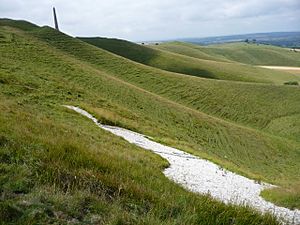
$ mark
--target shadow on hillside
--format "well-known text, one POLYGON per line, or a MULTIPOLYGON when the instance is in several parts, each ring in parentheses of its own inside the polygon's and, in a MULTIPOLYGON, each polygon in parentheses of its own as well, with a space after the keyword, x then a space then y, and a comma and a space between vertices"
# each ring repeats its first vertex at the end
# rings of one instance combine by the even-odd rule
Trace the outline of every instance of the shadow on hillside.
POLYGON ((217 79, 214 74, 208 71, 192 65, 185 61, 175 58, 174 59, 163 54, 159 51, 140 45, 127 41, 118 39, 102 38, 98 37, 94 38, 88 38, 78 37, 78 39, 100 48, 121 56, 136 62, 168 71, 178 73, 190 75, 200 77, 213 79, 217 79))

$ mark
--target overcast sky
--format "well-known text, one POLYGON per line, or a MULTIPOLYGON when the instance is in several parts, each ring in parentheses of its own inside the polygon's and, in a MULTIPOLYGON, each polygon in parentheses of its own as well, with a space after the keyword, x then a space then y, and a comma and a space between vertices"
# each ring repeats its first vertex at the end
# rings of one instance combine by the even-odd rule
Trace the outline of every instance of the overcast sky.
POLYGON ((202 37, 259 32, 282 31, 300 31, 300 0, 86 0, 82 1, 76 0, 66 0, 62 1, 56 0, 0 0, 0 18, 8 18, 28 20, 39 25, 49 25, 53 27, 52 6, 56 6, 60 27, 62 31, 74 36, 97 36, 114 37, 126 39, 134 41, 161 40, 188 37, 202 37))

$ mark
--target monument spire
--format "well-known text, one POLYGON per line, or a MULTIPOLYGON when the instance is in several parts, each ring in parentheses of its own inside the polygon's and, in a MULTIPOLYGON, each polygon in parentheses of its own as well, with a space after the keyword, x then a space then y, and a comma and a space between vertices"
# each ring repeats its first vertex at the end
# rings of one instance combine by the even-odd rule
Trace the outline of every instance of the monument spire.
POLYGON ((54 19, 55 29, 59 31, 58 22, 56 12, 55 7, 53 7, 53 13, 54 19))

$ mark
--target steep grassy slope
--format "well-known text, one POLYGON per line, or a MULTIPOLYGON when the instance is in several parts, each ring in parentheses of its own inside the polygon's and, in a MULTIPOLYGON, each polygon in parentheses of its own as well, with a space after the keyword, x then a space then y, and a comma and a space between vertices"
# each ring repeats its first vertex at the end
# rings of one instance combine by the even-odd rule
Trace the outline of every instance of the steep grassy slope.
MULTIPOLYGON (((233 124, 207 115, 188 105, 187 100, 179 101, 184 95, 178 92, 174 99, 168 97, 173 86, 168 86, 167 82, 179 83, 188 80, 186 84, 191 88, 204 82, 199 88, 209 85, 213 90, 233 83, 193 78, 169 73, 132 62, 47 28, 34 28, 29 32, 1 26, 0 61, 0 115, 1 189, 2 195, 1 208, 1 217, 3 222, 41 223, 52 222, 65 223, 69 221, 81 223, 126 224, 231 224, 233 220, 238 224, 276 224, 272 218, 262 217, 250 210, 238 207, 226 206, 203 196, 197 196, 188 193, 169 181, 159 171, 167 164, 159 158, 127 143, 93 126, 90 122, 63 108, 62 104, 78 105, 92 112, 102 122, 121 126, 140 131, 164 142, 184 149, 213 160, 227 167, 250 176, 289 186, 299 179, 299 150, 299 146, 297 142, 233 124), (162 86, 166 93, 158 93, 162 86)), ((292 94, 287 104, 293 104, 298 98, 292 94)), ((290 113, 291 109, 282 107, 279 113, 290 113)), ((287 94, 291 89, 282 88, 282 93, 287 94)), ((272 92, 277 92, 276 86, 269 86, 274 88, 272 92)), ((188 89, 178 86, 183 92, 188 89)), ((296 205, 294 200, 288 207, 296 205)))
POLYGON ((143 88, 200 111, 242 124, 256 128, 265 129, 272 121, 285 117, 294 116, 294 119, 287 123, 287 126, 293 127, 293 129, 287 129, 287 133, 294 129, 295 135, 286 134, 284 137, 299 139, 300 129, 294 122, 299 120, 300 107, 297 103, 300 101, 299 88, 295 87, 240 83, 224 81, 218 81, 188 77, 171 73, 167 73, 153 68, 143 66, 115 56, 72 39, 71 40, 66 36, 57 35, 50 30, 45 29, 39 33, 35 34, 38 37, 48 41, 51 45, 71 54, 79 59, 87 61, 98 68, 143 88), (55 38, 47 39, 50 36, 55 36, 55 38), (74 46, 79 46, 75 50, 74 46))
MULTIPOLYGON (((213 129, 203 142, 203 135, 207 134, 207 129, 193 122, 192 133, 188 133, 188 142, 182 141, 182 133, 180 133, 180 142, 167 139, 163 141, 188 150, 198 149, 199 144, 203 150, 199 153, 203 157, 215 156, 209 159, 219 162, 222 157, 221 163, 236 171, 239 166, 238 172, 245 173, 243 167, 245 163, 252 172, 245 172, 249 176, 253 176, 253 170, 256 174, 273 174, 271 179, 266 179, 270 182, 277 182, 286 187, 289 191, 280 197, 279 203, 283 204, 286 195, 286 205, 290 207, 299 207, 299 200, 298 177, 290 177, 287 181, 286 172, 281 171, 291 169, 290 173, 297 174, 299 162, 299 137, 300 129, 298 125, 300 120, 299 107, 299 87, 291 87, 248 84, 208 80, 195 78, 166 73, 125 60, 87 46, 82 43, 64 36, 57 36, 49 30, 44 30, 36 36, 47 41, 52 45, 80 59, 90 63, 97 68, 143 88, 194 109, 199 110, 258 129, 284 138, 273 137, 267 141, 263 138, 263 142, 243 134, 239 141, 230 139, 238 134, 231 131, 223 137, 227 131, 219 131, 220 125, 216 125, 217 129, 213 129), (287 119, 284 132, 278 132, 273 129, 269 129, 268 124, 274 123, 277 128, 284 124, 277 122, 293 115, 292 119, 287 119), (292 153, 294 162, 287 166, 281 160, 292 153), (277 151, 275 159, 270 159, 268 154, 272 154, 277 151), (206 152, 210 156, 204 156, 202 151, 206 152), (276 165, 274 169, 269 160, 276 165), (54 35, 56 38, 45 38, 54 35), (267 167, 261 168, 262 163, 267 167), (241 151, 244 155, 241 158, 241 151), (237 142, 242 142, 240 146, 237 142), (254 155, 256 156, 249 160, 254 155)), ((237 133, 244 133, 248 128, 244 128, 237 133)), ((184 132, 177 128, 175 132, 184 132)), ((267 134, 258 133, 263 136, 267 134)), ((184 126, 188 125, 184 121, 184 126)), ((272 201, 276 198, 272 196, 272 201)))
POLYGON ((222 44, 216 45, 203 46, 185 43, 177 42, 168 43, 162 44, 158 46, 153 46, 153 48, 158 49, 166 50, 172 52, 184 55, 201 59, 209 59, 213 58, 219 61, 233 61, 247 64, 258 65, 290 66, 300 66, 300 53, 296 52, 290 51, 290 49, 272 46, 241 43, 222 44))
POLYGON ((198 59, 155 49, 149 47, 136 44, 124 40, 101 38, 79 38, 79 39, 96 46, 134 61, 147 65, 173 72, 207 78, 226 80, 243 81, 251 82, 272 83, 282 84, 288 80, 295 80, 300 81, 299 77, 280 71, 272 71, 260 68, 238 64, 237 63, 233 64, 228 62, 217 62, 214 56, 198 59))

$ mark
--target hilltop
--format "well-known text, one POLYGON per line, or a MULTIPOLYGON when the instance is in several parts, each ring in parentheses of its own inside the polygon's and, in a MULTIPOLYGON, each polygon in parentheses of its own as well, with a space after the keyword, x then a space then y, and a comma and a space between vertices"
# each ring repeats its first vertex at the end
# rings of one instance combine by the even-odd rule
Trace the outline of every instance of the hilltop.
POLYGON ((196 195, 185 190, 166 178, 160 171, 168 165, 166 161, 107 132, 91 125, 89 121, 66 109, 61 105, 75 105, 89 111, 102 123, 116 125, 151 136, 155 140, 170 145, 215 162, 224 167, 249 177, 279 185, 279 189, 267 191, 265 197, 285 207, 299 208, 299 190, 300 124, 299 87, 282 84, 290 74, 255 67, 234 62, 226 62, 216 59, 196 59, 192 62, 198 70, 204 61, 210 63, 206 68, 207 72, 220 77, 211 79, 187 73, 192 57, 153 48, 140 50, 140 46, 125 42, 123 48, 106 43, 107 48, 92 45, 47 27, 39 27, 25 21, 6 20, 0 20, 0 124, 1 190, 2 194, 1 209, 1 220, 7 224, 49 223, 142 224, 233 224, 278 224, 274 217, 261 214, 247 207, 226 205, 213 199, 209 196, 196 195), (151 52, 158 53, 167 60, 164 67, 154 62, 146 63, 151 52), (249 68, 248 74, 241 71, 225 76, 222 72, 224 63, 228 63, 228 71, 237 71, 241 68, 249 68), (169 63, 173 60, 179 62, 175 72, 169 63), (125 55, 126 49, 131 49, 132 56, 125 55), (258 75, 250 80, 250 73, 258 75), (122 55, 110 49, 123 51, 122 55), (137 51, 146 56, 138 56, 137 51), (186 62, 185 68, 181 63, 186 62))

